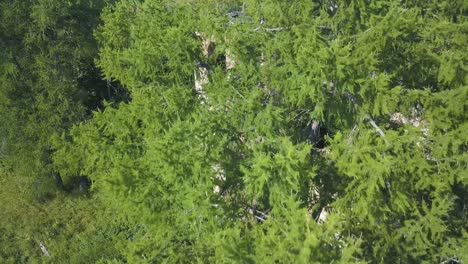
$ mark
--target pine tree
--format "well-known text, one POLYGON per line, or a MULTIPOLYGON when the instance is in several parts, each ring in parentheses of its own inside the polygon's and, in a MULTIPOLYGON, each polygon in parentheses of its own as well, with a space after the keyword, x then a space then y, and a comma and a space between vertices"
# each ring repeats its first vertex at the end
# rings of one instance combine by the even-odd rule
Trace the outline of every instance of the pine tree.
MULTIPOLYGON (((53 134, 65 132, 75 123, 84 119, 98 104, 93 94, 99 93, 105 83, 101 79, 93 61, 97 54, 97 46, 93 36, 93 30, 99 22, 99 13, 106 1, 79 1, 75 3, 63 1, 1 1, 1 49, 0 74, 1 78, 0 97, 0 129, 2 145, 0 152, 0 166, 15 172, 18 177, 26 177, 31 180, 30 184, 38 187, 37 197, 41 197, 54 189, 50 156, 50 139, 53 134)), ((101 96, 98 100, 102 100, 105 96, 101 96)))
POLYGON ((55 139, 54 166, 65 176, 80 174, 89 176, 97 193, 111 207, 119 210, 130 226, 128 236, 119 249, 128 262, 271 262, 288 263, 367 262, 404 263, 467 261, 467 229, 466 220, 467 170, 466 101, 468 91, 466 81, 467 5, 462 1, 242 1, 122 1, 102 12, 103 24, 95 34, 101 49, 98 64, 107 79, 116 80, 129 89, 132 101, 94 113, 93 118, 55 139))

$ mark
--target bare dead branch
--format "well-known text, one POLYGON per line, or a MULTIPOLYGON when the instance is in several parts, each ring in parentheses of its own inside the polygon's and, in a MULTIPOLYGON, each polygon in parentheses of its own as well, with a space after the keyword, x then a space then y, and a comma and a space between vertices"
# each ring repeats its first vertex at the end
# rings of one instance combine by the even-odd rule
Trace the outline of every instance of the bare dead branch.
POLYGON ((50 255, 46 247, 40 242, 39 241, 39 245, 41 250, 46 257, 50 257, 50 255))
POLYGON ((375 122, 370 116, 371 115, 367 115, 363 118, 366 119, 368 119, 370 123, 376 130, 383 139, 384 137, 385 142, 388 143, 386 139, 385 138, 385 133, 383 131, 375 122))
POLYGON ((258 220, 262 222, 265 222, 267 220, 259 216, 255 215, 253 216, 258 220))

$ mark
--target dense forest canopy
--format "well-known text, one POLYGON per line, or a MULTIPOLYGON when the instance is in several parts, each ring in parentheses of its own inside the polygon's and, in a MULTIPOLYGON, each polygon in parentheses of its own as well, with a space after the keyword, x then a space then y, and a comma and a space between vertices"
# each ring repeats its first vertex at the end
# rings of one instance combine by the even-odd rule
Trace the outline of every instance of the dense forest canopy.
POLYGON ((30 0, 26 1, 0 0, 0 262, 5 263, 343 263, 468 263, 468 66, 468 5, 467 1, 352 0, 348 1, 196 0, 175 1, 161 0, 30 0))

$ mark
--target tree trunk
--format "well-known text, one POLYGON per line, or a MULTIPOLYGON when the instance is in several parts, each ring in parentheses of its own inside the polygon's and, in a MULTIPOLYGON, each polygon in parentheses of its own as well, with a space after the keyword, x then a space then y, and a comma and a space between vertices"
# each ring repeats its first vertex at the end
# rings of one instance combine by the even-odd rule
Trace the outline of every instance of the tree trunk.
POLYGON ((64 186, 63 181, 59 173, 54 173, 54 174, 56 185, 61 191, 65 191, 65 187, 64 186))

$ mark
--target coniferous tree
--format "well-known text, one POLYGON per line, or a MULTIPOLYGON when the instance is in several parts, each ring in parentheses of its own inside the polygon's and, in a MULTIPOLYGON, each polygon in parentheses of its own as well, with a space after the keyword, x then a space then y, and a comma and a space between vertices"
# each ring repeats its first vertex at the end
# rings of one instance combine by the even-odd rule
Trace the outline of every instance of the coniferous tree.
MULTIPOLYGON (((468 191, 466 118, 467 100, 467 5, 462 1, 268 1, 248 0, 211 1, 121 0, 103 10, 101 26, 96 15, 104 3, 86 2, 35 1, 31 4, 14 1, 3 2, 2 15, 2 85, 0 95, 1 124, 1 164, 19 174, 56 172, 68 182, 86 175, 92 182, 92 199, 78 202, 79 209, 94 206, 103 216, 85 209, 82 214, 88 223, 77 222, 70 200, 65 200, 65 215, 60 217, 52 201, 46 209, 60 224, 72 219, 63 233, 54 235, 60 228, 47 221, 38 221, 53 233, 40 238, 55 237, 47 242, 52 252, 63 252, 54 261, 68 259, 78 262, 106 261, 136 263, 182 262, 263 263, 397 262, 412 263, 430 262, 443 263, 468 261, 467 206, 468 191), (127 88, 129 94, 120 93, 121 104, 100 103, 101 98, 112 99, 106 82, 98 82, 98 73, 92 62, 98 50, 90 34, 94 28, 99 50, 98 67, 107 80, 127 88), (69 251, 59 243, 75 232, 80 233, 69 251), (92 118, 78 124, 93 109, 92 118), (21 17, 20 23, 12 23, 13 16, 21 17), (82 249, 82 253, 73 253, 74 248, 82 249)), ((20 250, 10 247, 1 252, 0 258, 25 261, 39 257, 28 245, 18 243, 20 250), (29 252, 25 258, 18 257, 22 251, 29 252)), ((40 234, 38 226, 25 222, 20 234, 40 234)), ((6 235, 0 238, 2 243, 14 235, 11 228, 0 226, 6 235)), ((12 216, 27 214, 12 207, 5 206, 12 216)))
POLYGON ((35 186, 37 198, 53 190, 53 180, 50 162, 50 138, 55 133, 61 133, 71 127, 74 123, 84 119, 86 115, 98 106, 103 98, 111 99, 105 93, 106 87, 94 65, 94 60, 97 55, 97 46, 93 36, 93 31, 100 21, 99 13, 107 1, 1 1, 1 54, 1 58, 0 117, 0 129, 2 144, 0 165, 15 172, 18 177, 28 177, 31 181, 30 185, 35 186))
POLYGON ((466 80, 466 6, 463 2, 377 1, 321 2, 301 1, 285 2, 253 1, 181 1, 121 1, 103 13, 104 24, 97 33, 100 49, 99 65, 107 78, 119 80, 133 94, 131 102, 95 115, 92 121, 73 128, 71 140, 57 140, 55 162, 60 170, 69 174, 80 172, 90 175, 103 197, 129 217, 135 228, 123 252, 129 261, 296 262, 366 261, 375 262, 428 262, 466 259, 466 189, 467 185, 465 119, 467 91, 466 80), (73 152, 73 159, 63 159, 73 152))
POLYGON ((120 259, 112 237, 120 236, 115 230, 120 224, 112 225, 106 216, 113 215, 97 200, 90 196, 89 192, 75 181, 77 175, 63 180, 53 169, 51 162, 51 135, 68 130, 73 124, 90 116, 91 111, 99 107, 103 98, 109 99, 106 84, 93 62, 97 54, 97 46, 92 33, 99 22, 99 13, 106 1, 0 1, 0 263, 35 263, 42 262, 65 263, 95 262, 101 259, 120 259), (61 191, 65 189, 70 192, 59 192, 54 183, 56 178, 61 191))

